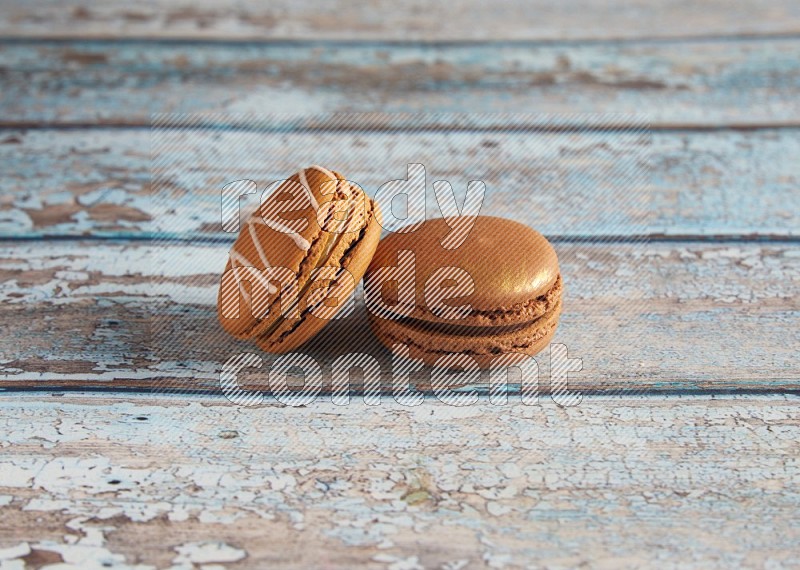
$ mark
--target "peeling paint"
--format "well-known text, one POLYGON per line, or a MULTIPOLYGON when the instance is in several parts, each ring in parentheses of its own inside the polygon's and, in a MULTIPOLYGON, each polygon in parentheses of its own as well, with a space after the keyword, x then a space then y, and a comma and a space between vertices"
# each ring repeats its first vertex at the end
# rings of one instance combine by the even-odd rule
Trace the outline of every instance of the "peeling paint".
MULTIPOLYGON (((239 560, 257 568, 280 559, 285 567, 319 566, 323 561, 370 560, 385 567, 453 567, 523 565, 533 559, 551 565, 640 559, 641 563, 696 560, 700 566, 728 567, 741 564, 746 553, 768 553, 789 566, 798 536, 790 522, 800 497, 791 491, 799 479, 800 405, 794 396, 587 398, 575 408, 475 405, 475 414, 447 413, 447 405, 426 403, 427 414, 386 402, 378 410, 362 404, 341 407, 330 404, 294 409, 269 406, 244 410, 214 398, 130 396, 126 401, 100 396, 66 395, 56 400, 26 396, 3 399, 0 429, 12 438, 0 459, 0 491, 16 498, 5 506, 19 519, 63 520, 62 538, 27 541, 30 549, 57 553, 68 565, 103 559, 123 568, 228 564, 239 560), (653 532, 659 548, 642 551, 641 535, 653 532), (148 528, 156 528, 165 540, 140 542, 148 528), (219 438, 220 429, 236 430, 238 438, 219 438), (126 544, 140 552, 132 559, 126 544)), ((7 560, 21 560, 26 547, 18 541, 0 545, 7 560)))
POLYGON ((194 563, 202 564, 220 562, 235 562, 243 559, 247 556, 245 551, 220 542, 189 542, 174 548, 179 553, 173 561, 175 564, 194 563))

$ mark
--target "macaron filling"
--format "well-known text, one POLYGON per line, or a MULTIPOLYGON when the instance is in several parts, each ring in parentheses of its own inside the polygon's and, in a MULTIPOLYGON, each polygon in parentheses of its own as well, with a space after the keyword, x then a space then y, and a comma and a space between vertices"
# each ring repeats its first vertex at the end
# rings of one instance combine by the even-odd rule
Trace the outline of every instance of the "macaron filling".
POLYGON ((553 287, 559 294, 554 296, 546 295, 549 301, 545 313, 530 321, 500 326, 463 325, 430 321, 413 317, 404 317, 396 319, 384 319, 371 315, 373 323, 381 322, 384 326, 380 330, 380 334, 386 342, 405 344, 427 354, 446 354, 456 352, 475 355, 492 355, 515 350, 524 350, 550 334, 556 328, 561 308, 561 283, 560 275, 553 287))
POLYGON ((381 340, 385 345, 404 344, 410 348, 412 355, 416 353, 428 357, 435 357, 457 353, 480 357, 495 357, 499 355, 516 352, 527 352, 532 349, 541 349, 540 344, 550 338, 556 329, 561 308, 561 302, 551 312, 534 322, 515 330, 496 334, 487 333, 481 336, 468 336, 431 333, 428 329, 411 326, 390 326, 380 331, 381 340))

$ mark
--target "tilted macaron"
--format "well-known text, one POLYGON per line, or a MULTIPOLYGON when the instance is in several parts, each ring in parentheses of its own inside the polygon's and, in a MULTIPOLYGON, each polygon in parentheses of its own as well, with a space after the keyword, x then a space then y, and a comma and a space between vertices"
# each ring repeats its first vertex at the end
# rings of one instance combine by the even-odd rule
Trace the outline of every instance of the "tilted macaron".
POLYGON ((358 185, 351 184, 340 174, 320 166, 312 166, 299 172, 281 184, 261 202, 259 209, 248 218, 230 252, 218 295, 218 318, 224 329, 238 338, 250 339, 267 352, 284 353, 298 347, 317 333, 346 303, 368 266, 380 238, 380 214, 377 206, 358 185))
POLYGON ((396 344, 407 345, 410 356, 431 365, 444 356, 455 354, 467 354, 474 358, 481 368, 487 368, 498 355, 513 353, 536 354, 548 345, 556 329, 561 309, 562 283, 557 256, 552 246, 541 234, 520 223, 498 217, 478 216, 471 230, 459 246, 453 248, 448 235, 454 231, 465 232, 466 225, 453 219, 432 219, 389 236, 380 242, 365 277, 365 287, 372 329, 380 341, 390 349, 396 344), (413 263, 413 274, 408 272, 409 263, 413 263))

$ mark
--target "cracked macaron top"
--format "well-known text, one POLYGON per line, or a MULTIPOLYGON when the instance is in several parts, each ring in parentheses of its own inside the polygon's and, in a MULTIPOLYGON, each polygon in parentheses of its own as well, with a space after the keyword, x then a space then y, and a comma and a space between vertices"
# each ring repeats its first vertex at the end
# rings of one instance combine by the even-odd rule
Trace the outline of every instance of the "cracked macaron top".
POLYGON ((302 170, 278 185, 261 203, 258 209, 245 221, 232 248, 221 280, 218 298, 218 317, 223 328, 235 337, 251 339, 268 352, 281 353, 294 349, 316 334, 345 303, 366 270, 380 236, 379 209, 358 185, 349 182, 337 172, 315 165, 302 170))

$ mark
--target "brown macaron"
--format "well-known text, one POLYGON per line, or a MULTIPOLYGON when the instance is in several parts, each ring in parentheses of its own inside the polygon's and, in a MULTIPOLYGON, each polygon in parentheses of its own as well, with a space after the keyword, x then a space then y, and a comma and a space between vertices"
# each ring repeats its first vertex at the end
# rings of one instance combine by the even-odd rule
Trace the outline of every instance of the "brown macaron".
POLYGON ((312 166, 302 170, 281 184, 261 202, 259 209, 247 220, 230 252, 218 295, 218 318, 224 329, 238 338, 250 339, 267 352, 284 353, 297 348, 320 331, 334 315, 344 307, 367 268, 380 238, 380 213, 378 207, 358 185, 351 184, 340 174, 320 166, 312 166))
POLYGON ((392 234, 381 241, 365 277, 365 290, 371 326, 378 339, 389 349, 398 344, 407 346, 409 355, 431 365, 448 361, 448 355, 466 354, 474 358, 481 368, 488 368, 493 360, 504 354, 519 353, 534 355, 546 347, 554 335, 561 309, 562 283, 557 256, 551 244, 538 232, 520 223, 497 217, 479 216, 474 218, 474 225, 463 240, 469 219, 432 219, 392 234), (453 247, 458 232, 462 233, 463 244, 453 247))

